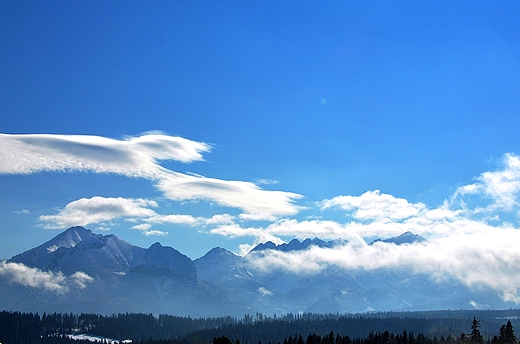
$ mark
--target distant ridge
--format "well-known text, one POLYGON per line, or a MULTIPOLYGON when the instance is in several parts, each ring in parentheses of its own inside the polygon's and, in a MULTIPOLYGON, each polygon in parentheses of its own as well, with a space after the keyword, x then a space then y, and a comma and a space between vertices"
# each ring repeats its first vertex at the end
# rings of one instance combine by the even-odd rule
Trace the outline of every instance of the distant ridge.
POLYGON ((280 251, 287 252, 302 250, 308 249, 309 247, 314 246, 325 248, 331 248, 336 246, 347 242, 343 240, 324 241, 318 238, 310 239, 308 238, 300 242, 298 239, 292 239, 289 243, 285 243, 277 245, 270 241, 258 245, 251 250, 251 252, 267 250, 276 250, 280 251))
MULTIPOLYGON (((241 317, 245 314, 280 314, 308 312, 317 313, 358 313, 380 311, 406 311, 452 309, 472 309, 477 305, 488 308, 505 309, 516 306, 501 300, 495 291, 484 288, 469 288, 453 278, 438 279, 403 268, 348 269, 337 265, 321 265, 319 269, 305 271, 292 269, 290 263, 286 269, 269 265, 257 265, 259 259, 300 259, 306 255, 299 255, 312 247, 331 248, 325 254, 349 254, 332 250, 348 242, 339 240, 325 241, 317 238, 300 241, 296 239, 280 245, 269 242, 258 245, 245 256, 239 256, 223 248, 216 247, 194 261, 173 248, 156 243, 147 248, 137 247, 113 235, 100 235, 82 227, 71 227, 44 244, 0 262, 0 308, 28 312, 98 313, 105 314, 133 312, 201 317, 223 316, 228 315, 241 317)), ((373 241, 370 245, 403 245, 428 244, 426 239, 409 231, 396 237, 373 241)))
POLYGON ((425 238, 419 235, 415 234, 409 231, 406 232, 396 237, 393 237, 388 239, 380 240, 382 239, 377 239, 371 242, 371 244, 373 244, 377 242, 392 243, 398 245, 409 244, 422 243, 429 242, 425 238))

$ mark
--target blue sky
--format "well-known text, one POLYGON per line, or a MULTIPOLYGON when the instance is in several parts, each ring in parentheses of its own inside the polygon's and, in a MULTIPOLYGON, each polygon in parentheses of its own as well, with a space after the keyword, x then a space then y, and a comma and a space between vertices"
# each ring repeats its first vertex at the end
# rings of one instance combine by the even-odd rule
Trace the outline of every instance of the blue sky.
MULTIPOLYGON (((516 266, 520 258, 510 243, 519 238, 520 142, 520 5, 513 1, 490 2, 288 1, 280 3, 238 2, 153 2, 20 1, 0 3, 0 133, 0 258, 6 258, 43 243, 71 225, 80 224, 98 233, 113 234, 144 248, 157 241, 175 248, 195 260, 216 245, 239 253, 264 240, 279 242, 305 237, 340 238, 353 242, 397 235, 407 230, 423 235, 434 245, 453 248, 462 240, 481 254, 490 254, 499 261, 505 252, 513 254, 499 266, 516 266)), ((496 290, 519 301, 516 290, 507 283, 496 290)), ((496 268, 490 275, 504 273, 511 275, 512 271, 496 268)), ((424 263, 439 255, 433 248, 424 263)), ((469 253, 461 249, 461 260, 469 253)))

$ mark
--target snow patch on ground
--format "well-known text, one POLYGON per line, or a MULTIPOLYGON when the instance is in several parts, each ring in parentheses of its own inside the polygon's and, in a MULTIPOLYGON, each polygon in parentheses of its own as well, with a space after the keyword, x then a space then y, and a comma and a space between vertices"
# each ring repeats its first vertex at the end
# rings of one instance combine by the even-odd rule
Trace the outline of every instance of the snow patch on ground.
POLYGON ((89 334, 70 334, 65 336, 67 337, 74 340, 87 340, 93 342, 102 342, 111 344, 126 343, 132 343, 132 341, 130 340, 125 340, 119 341, 117 340, 104 337, 88 335, 89 334))

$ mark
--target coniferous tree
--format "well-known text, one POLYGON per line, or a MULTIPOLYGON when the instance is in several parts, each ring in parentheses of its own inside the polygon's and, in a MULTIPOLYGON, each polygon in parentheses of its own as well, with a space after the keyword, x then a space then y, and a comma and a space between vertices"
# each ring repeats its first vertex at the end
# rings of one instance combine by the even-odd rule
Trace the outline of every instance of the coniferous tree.
POLYGON ((469 337, 469 340, 471 344, 480 344, 484 343, 484 339, 479 329, 480 327, 480 322, 474 317, 471 328, 471 333, 469 337))
POLYGON ((502 325, 499 331, 498 343, 502 344, 517 344, 518 342, 517 338, 514 333, 513 327, 510 320, 509 319, 506 325, 502 325))
POLYGON ((462 332, 457 341, 457 344, 465 344, 467 341, 468 340, 464 332, 462 332))
POLYGON ((219 337, 214 337, 213 342, 213 344, 233 344, 231 340, 227 337, 226 336, 223 336, 219 337))

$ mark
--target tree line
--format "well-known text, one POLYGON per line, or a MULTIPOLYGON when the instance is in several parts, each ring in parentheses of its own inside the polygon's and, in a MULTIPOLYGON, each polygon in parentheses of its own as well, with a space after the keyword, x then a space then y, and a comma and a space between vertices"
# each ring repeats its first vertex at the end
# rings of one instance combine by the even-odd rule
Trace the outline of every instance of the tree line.
MULTIPOLYGON (((449 335, 445 338, 445 336, 429 338, 421 333, 415 336, 413 332, 409 333, 405 330, 400 334, 394 334, 387 331, 374 333, 370 332, 366 338, 351 338, 351 336, 336 334, 332 330, 326 336, 321 336, 314 333, 308 335, 304 341, 301 334, 295 335, 291 335, 283 340, 283 344, 518 344, 518 340, 514 332, 513 326, 510 320, 499 328, 499 334, 491 338, 485 339, 480 330, 480 322, 474 317, 471 327, 471 331, 467 336, 463 331, 457 339, 449 335)), ((225 336, 214 337, 212 343, 215 344, 240 344, 240 340, 236 338, 235 343, 225 336)), ((152 341, 150 342, 142 342, 142 344, 169 344, 169 341, 152 341)))
POLYGON ((443 313, 388 313, 353 315, 301 313, 296 315, 290 314, 279 317, 267 317, 258 313, 253 316, 248 314, 241 319, 230 317, 204 318, 195 319, 177 316, 127 313, 108 316, 96 314, 66 314, 56 313, 39 315, 31 313, 10 312, 6 311, 0 312, 0 343, 71 343, 76 341, 66 337, 67 334, 81 333, 121 340, 130 339, 135 343, 202 344, 224 344, 225 339, 229 338, 233 340, 232 344, 242 343, 249 344, 445 344, 518 344, 513 328, 513 322, 518 325, 520 310, 488 311, 475 312, 482 320, 477 320, 474 316, 471 325, 471 331, 464 333, 470 322, 465 311, 450 311, 443 313), (220 338, 221 342, 213 342, 220 338))

